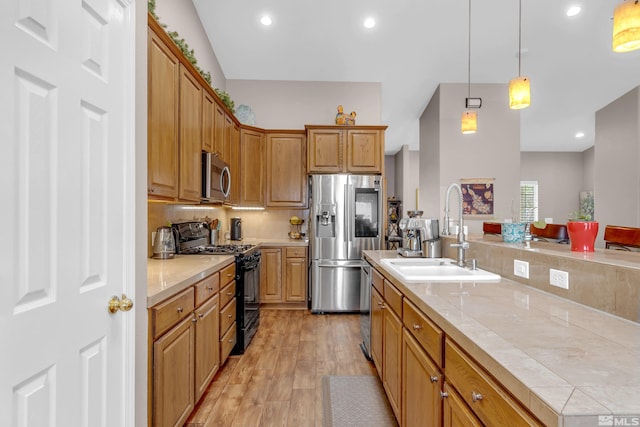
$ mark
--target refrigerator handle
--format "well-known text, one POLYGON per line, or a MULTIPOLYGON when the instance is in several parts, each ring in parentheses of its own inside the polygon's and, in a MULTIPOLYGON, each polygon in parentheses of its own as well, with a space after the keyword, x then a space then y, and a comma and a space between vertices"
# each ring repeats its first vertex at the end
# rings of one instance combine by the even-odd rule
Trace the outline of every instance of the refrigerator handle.
POLYGON ((344 200, 345 206, 344 212, 345 218, 344 217, 345 228, 344 239, 347 244, 350 240, 351 234, 351 224, 350 220, 351 216, 351 208, 350 185, 348 182, 345 186, 344 194, 345 202, 344 200))

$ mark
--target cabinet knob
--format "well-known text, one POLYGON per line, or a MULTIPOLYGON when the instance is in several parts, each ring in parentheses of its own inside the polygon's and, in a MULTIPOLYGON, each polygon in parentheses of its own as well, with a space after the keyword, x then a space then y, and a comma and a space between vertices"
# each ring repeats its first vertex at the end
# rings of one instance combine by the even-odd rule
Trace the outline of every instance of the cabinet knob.
POLYGON ((177 310, 178 313, 182 313, 184 309, 182 308, 184 307, 178 307, 177 310))
POLYGON ((445 392, 441 391, 440 394, 441 399, 447 398, 449 396, 447 392, 445 392))
POLYGON ((231 292, 227 292, 228 297, 229 296, 232 296, 234 294, 231 292))
POLYGON ((415 331, 419 331, 419 330, 423 329, 422 325, 417 324, 413 324, 413 328, 415 331))
POLYGON ((231 313, 230 315, 229 313, 228 318, 231 319, 232 317, 231 313))
POLYGON ((430 376, 430 380, 433 384, 434 383, 438 382, 439 378, 438 376, 430 376))
POLYGON ((207 287, 207 290, 211 292, 212 290, 213 292, 213 287, 207 287))
POLYGON ((472 391, 472 401, 475 402, 482 400, 483 400, 484 396, 481 394, 474 391, 472 391))
POLYGON ((155 192, 155 188, 151 187, 148 188, 148 193, 153 193, 155 192))
POLYGON ((194 313, 194 316, 192 318, 192 322, 195 323, 196 323, 198 319, 196 315, 194 313))
POLYGON ((199 313, 198 316, 201 320, 204 316, 202 313, 199 313))

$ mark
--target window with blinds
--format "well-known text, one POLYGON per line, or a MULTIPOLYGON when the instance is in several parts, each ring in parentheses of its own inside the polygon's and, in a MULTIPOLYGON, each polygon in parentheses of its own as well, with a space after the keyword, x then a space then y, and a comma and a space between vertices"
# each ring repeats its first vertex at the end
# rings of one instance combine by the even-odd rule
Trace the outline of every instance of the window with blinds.
POLYGON ((538 220, 538 181, 521 181, 520 186, 520 222, 527 223, 534 222, 538 220))

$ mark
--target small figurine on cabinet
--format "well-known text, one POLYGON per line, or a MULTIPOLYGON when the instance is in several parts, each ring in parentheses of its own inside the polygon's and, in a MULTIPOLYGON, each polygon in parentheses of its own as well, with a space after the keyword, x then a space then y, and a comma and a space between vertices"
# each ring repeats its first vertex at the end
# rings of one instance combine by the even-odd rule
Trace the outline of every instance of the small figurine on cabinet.
POLYGON ((353 111, 349 114, 348 115, 344 113, 342 105, 338 105, 337 109, 338 113, 337 113, 335 121, 337 125, 355 125, 355 121, 356 113, 357 112, 353 111))

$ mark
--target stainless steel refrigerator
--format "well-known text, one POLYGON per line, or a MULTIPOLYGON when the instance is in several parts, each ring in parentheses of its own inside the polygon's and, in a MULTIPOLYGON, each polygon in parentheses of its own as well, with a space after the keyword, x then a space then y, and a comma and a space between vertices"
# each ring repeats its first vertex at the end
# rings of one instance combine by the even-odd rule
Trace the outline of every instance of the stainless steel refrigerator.
POLYGON ((380 250, 382 239, 382 192, 380 175, 367 176, 363 175, 331 174, 331 175, 310 175, 310 201, 309 236, 311 259, 310 282, 311 309, 313 313, 327 312, 355 312, 368 311, 370 302, 365 300, 361 305, 360 279, 363 250, 380 250))

